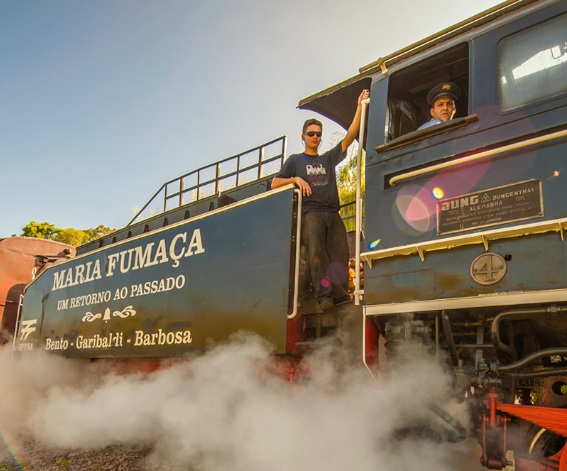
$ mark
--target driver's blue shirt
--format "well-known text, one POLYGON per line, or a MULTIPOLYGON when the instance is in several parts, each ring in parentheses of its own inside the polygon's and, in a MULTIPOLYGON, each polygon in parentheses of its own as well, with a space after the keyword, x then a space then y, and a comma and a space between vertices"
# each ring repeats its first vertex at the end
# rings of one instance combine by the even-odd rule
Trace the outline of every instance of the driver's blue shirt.
POLYGON ((425 129, 435 125, 443 123, 442 122, 442 121, 436 118, 432 118, 432 119, 420 126, 418 129, 419 130, 425 129))

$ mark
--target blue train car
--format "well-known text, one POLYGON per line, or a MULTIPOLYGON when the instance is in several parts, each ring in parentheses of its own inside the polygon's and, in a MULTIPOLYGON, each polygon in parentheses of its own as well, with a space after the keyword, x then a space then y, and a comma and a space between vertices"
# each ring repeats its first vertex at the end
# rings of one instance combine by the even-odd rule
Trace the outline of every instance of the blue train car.
POLYGON ((67 262, 50 267, 27 288, 22 308, 22 332, 17 344, 17 350, 41 348, 75 358, 128 357, 164 357, 204 350, 208 342, 226 340, 237 330, 248 330, 271 340, 277 353, 281 354, 286 352, 286 330, 291 262, 295 249, 292 243, 296 199, 292 188, 285 191, 268 193, 248 201, 246 205, 234 205, 80 255, 67 262), (267 250, 257 250, 261 245, 267 250))
POLYGON ((26 287, 18 321, 18 333, 14 340, 15 351, 42 350, 80 359, 161 359, 202 352, 214 344, 227 341, 236 332, 243 331, 255 334, 269 341, 286 377, 302 375, 297 366, 309 343, 353 316, 361 318, 361 308, 342 306, 340 320, 337 311, 325 314, 303 311, 304 317, 298 313, 298 276, 300 253, 299 239, 301 195, 292 185, 271 191, 270 182, 284 157, 286 138, 282 137, 253 149, 181 176, 164 184, 134 219, 125 227, 78 248, 76 257, 48 267, 26 287), (146 210, 157 203, 165 210, 156 214, 146 210))

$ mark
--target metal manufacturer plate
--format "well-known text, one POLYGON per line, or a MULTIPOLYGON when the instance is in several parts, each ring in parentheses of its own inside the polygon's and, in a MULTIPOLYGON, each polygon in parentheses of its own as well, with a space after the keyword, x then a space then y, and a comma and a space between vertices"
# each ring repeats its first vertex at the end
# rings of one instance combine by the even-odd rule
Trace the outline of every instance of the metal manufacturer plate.
POLYGON ((454 233, 479 228, 540 217, 544 215, 541 180, 528 180, 525 181, 450 198, 442 199, 437 202, 437 235, 454 233))

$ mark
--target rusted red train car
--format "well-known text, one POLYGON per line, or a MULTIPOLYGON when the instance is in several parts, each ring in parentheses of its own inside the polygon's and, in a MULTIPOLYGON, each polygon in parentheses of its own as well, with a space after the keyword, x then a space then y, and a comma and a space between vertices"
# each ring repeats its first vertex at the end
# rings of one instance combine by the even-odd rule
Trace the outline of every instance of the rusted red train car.
POLYGON ((15 330, 18 307, 20 303, 20 297, 23 293, 26 285, 31 281, 47 266, 61 260, 75 256, 76 249, 69 245, 45 239, 17 236, 0 239, 0 340, 3 344, 11 338, 15 330))

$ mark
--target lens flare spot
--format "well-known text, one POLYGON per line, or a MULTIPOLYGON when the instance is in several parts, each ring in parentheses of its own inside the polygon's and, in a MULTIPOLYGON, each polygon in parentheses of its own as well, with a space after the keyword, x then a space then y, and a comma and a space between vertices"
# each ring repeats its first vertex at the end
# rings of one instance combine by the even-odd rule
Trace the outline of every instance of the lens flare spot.
POLYGON ((323 288, 329 288, 331 285, 330 280, 326 278, 322 278, 320 283, 323 288))
MULTIPOLYGON (((426 232, 431 227, 431 214, 434 214, 434 209, 430 210, 424 200, 418 195, 405 194, 405 195, 400 194, 396 201, 396 205, 400 214, 406 223, 413 229, 422 233, 426 232)), ((424 192, 422 196, 426 196, 424 192)))
POLYGON ((381 241, 381 239, 377 239, 370 243, 368 247, 371 249, 371 250, 376 248, 381 241))
POLYGON ((443 198, 444 194, 444 193, 443 189, 439 187, 435 187, 432 191, 433 196, 437 199, 439 200, 439 199, 443 198))

